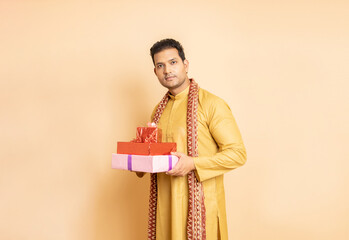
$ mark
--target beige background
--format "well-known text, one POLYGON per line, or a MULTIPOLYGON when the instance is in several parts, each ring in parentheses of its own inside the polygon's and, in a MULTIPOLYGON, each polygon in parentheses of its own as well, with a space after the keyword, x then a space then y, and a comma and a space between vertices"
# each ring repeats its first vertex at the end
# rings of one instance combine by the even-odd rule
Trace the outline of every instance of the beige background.
POLYGON ((29 1, 0 0, 0 240, 78 240, 145 239, 146 233, 149 178, 139 179, 130 172, 111 169, 111 153, 116 151, 116 141, 131 140, 135 135, 135 127, 146 124, 153 107, 165 93, 153 73, 149 49, 154 42, 166 37, 173 37, 183 43, 190 65, 190 77, 194 77, 201 86, 226 100, 235 115, 247 148, 248 160, 245 166, 226 174, 225 179, 230 240, 292 240, 296 239, 333 240, 349 240, 349 159, 348 148, 349 124, 348 105, 349 56, 348 1, 322 0, 256 1, 195 1, 181 0, 168 2, 159 0, 139 1, 80 1, 76 0, 64 1, 29 1))

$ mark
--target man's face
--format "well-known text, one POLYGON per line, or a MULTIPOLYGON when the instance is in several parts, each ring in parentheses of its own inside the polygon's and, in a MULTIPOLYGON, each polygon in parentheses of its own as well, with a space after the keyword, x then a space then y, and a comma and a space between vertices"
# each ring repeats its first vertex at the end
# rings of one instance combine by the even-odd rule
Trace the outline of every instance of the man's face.
POLYGON ((154 57, 154 62, 155 66, 154 71, 157 77, 162 85, 170 90, 172 94, 178 94, 188 86, 189 80, 187 74, 189 63, 187 60, 182 61, 178 53, 178 50, 174 48, 169 48, 155 54, 154 57))

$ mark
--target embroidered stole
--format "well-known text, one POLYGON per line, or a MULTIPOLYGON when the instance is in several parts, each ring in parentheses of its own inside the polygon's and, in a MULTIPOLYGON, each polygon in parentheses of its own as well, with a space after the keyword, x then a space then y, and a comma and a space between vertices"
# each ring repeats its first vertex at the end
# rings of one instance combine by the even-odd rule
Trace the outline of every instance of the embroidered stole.
MULTIPOLYGON (((206 227, 205 229, 206 216, 204 202, 204 194, 202 184, 196 177, 194 171, 191 171, 188 175, 188 181, 189 199, 188 206, 187 229, 187 236, 188 240, 206 240, 206 227)), ((197 125, 198 95, 199 88, 197 83, 192 79, 190 79, 190 84, 188 97, 187 116, 187 144, 188 156, 193 157, 198 157, 198 135, 197 131, 198 123, 197 125)), ((148 232, 148 240, 156 240, 156 221, 157 199, 157 173, 152 173, 151 178, 150 188, 149 207, 148 232)), ((169 93, 168 91, 159 104, 157 109, 153 118, 154 123, 158 124, 161 116, 169 100, 169 93)))

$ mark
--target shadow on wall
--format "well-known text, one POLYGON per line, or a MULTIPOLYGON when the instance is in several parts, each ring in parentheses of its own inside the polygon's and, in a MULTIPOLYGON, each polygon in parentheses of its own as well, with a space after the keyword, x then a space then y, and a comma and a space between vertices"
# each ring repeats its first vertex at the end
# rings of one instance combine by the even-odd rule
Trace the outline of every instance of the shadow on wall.
POLYGON ((112 123, 118 123, 111 126, 112 132, 110 139, 113 139, 110 145, 110 151, 105 156, 103 169, 103 173, 101 177, 97 188, 94 219, 95 235, 92 239, 98 240, 133 239, 145 239, 147 235, 147 220, 148 208, 149 186, 149 173, 142 178, 138 178, 135 173, 123 170, 111 169, 111 153, 116 151, 116 141, 128 141, 135 137, 137 126, 143 125, 148 122, 153 106, 147 106, 151 103, 145 100, 148 93, 144 91, 146 83, 140 75, 124 76, 114 81, 111 89, 107 90, 111 92, 111 110, 113 119, 112 123))

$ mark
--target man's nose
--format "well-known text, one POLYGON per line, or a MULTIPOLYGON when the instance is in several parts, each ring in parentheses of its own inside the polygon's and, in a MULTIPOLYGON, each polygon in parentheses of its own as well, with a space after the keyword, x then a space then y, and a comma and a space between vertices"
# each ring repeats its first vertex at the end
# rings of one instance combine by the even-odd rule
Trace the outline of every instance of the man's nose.
POLYGON ((171 73, 171 68, 170 67, 165 65, 164 68, 164 74, 168 74, 171 73))

